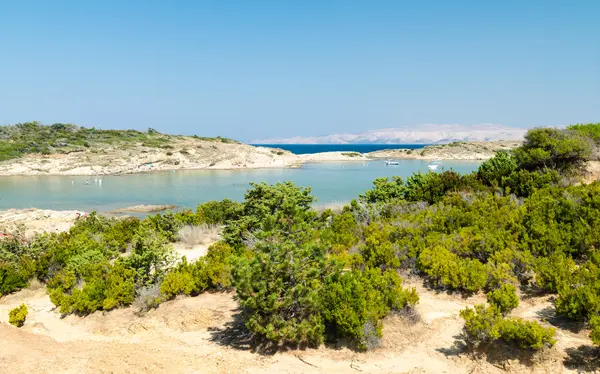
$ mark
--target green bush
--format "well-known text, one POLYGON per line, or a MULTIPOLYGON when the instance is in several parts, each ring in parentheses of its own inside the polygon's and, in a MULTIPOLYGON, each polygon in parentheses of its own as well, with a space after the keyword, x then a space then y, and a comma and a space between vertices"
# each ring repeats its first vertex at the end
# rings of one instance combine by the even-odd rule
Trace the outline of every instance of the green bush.
POLYGON ((0 296, 2 296, 11 293, 27 286, 28 282, 29 275, 21 269, 19 268, 18 264, 14 264, 5 262, 0 262, 0 296))
POLYGON ((377 266, 399 268, 403 260, 395 247, 391 242, 389 238, 390 232, 389 227, 381 224, 372 223, 364 229, 365 244, 361 247, 361 253, 366 265, 370 267, 379 267, 377 266))
POLYGON ((20 306, 10 310, 9 313, 9 323, 17 327, 21 327, 25 324, 26 318, 28 314, 28 309, 26 305, 25 304, 21 304, 20 306))
POLYGON ((401 177, 394 177, 390 180, 387 178, 378 178, 373 181, 374 188, 365 192, 364 194, 360 196, 360 200, 368 203, 389 202, 398 199, 403 199, 405 195, 405 187, 401 177))
POLYGON ((525 136, 525 141, 523 145, 513 151, 515 158, 520 169, 532 171, 541 170, 550 168, 562 172, 568 172, 582 168, 584 163, 591 154, 590 144, 586 138, 569 132, 570 131, 548 128, 530 129, 525 136))
POLYGON ((596 315, 591 318, 590 323, 591 330, 590 337, 595 345, 600 345, 600 316, 596 315))
POLYGON ((238 219, 242 213, 243 209, 243 204, 235 202, 228 199, 225 199, 221 201, 210 201, 197 206, 196 213, 201 221, 208 224, 223 224, 228 221, 238 219))
POLYGON ((84 272, 83 278, 80 279, 80 286, 76 283, 77 279, 73 273, 68 271, 56 277, 47 284, 51 301, 60 308, 60 312, 64 314, 75 313, 82 315, 90 314, 97 310, 110 310, 118 307, 130 305, 134 301, 135 291, 135 271, 117 262, 114 266, 107 263, 92 264, 84 272))
POLYGON ((536 261, 535 267, 536 275, 536 283, 542 288, 550 292, 556 292, 563 286, 568 284, 577 267, 575 262, 571 258, 566 256, 562 251, 558 251, 547 257, 539 257, 536 261))
POLYGON ((519 305, 519 300, 517 295, 515 286, 511 284, 502 284, 500 287, 489 292, 488 291, 487 297, 488 303, 498 311, 502 315, 506 315, 508 314, 519 305))
POLYGON ((499 186, 503 178, 511 174, 517 167, 517 163, 512 155, 505 151, 499 151, 495 156, 481 164, 477 171, 477 178, 482 181, 485 185, 492 186, 499 186))
POLYGON ((522 169, 514 171, 505 177, 502 178, 500 185, 504 190, 506 194, 512 193, 520 197, 528 197, 534 193, 537 190, 555 185, 563 178, 558 171, 550 169, 545 169, 537 171, 530 171, 522 169))
POLYGON ((382 272, 377 268, 361 271, 355 270, 343 273, 338 273, 327 279, 322 292, 322 311, 329 337, 335 339, 343 338, 354 343, 361 350, 372 348, 382 335, 382 319, 392 310, 398 310, 413 306, 419 301, 415 289, 406 290, 401 287, 402 281, 395 271, 389 270, 382 272))
POLYGON ((465 321, 464 329, 466 340, 470 345, 478 345, 482 343, 491 343, 499 340, 510 344, 514 344, 526 349, 538 350, 547 347, 552 347, 555 343, 555 330, 552 328, 546 328, 534 321, 526 321, 520 318, 503 318, 496 308, 492 307, 487 308, 483 305, 476 305, 474 309, 468 308, 461 311, 460 315, 465 321))
POLYGON ((500 328, 500 336, 502 340, 508 343, 518 344, 521 348, 537 350, 547 347, 552 347, 556 342, 554 338, 556 329, 543 327, 537 321, 526 321, 520 318, 507 318, 502 321, 500 328))
POLYGON ((171 247, 167 242, 165 237, 156 232, 147 229, 138 231, 133 241, 132 251, 129 256, 123 259, 124 265, 136 271, 136 284, 141 287, 145 287, 160 283, 167 270, 176 262, 176 255, 171 247))
POLYGON ((579 124, 568 126, 567 130, 578 134, 587 138, 589 138, 596 142, 600 142, 600 123, 592 123, 588 124, 579 124))
POLYGON ((221 290, 229 288, 232 282, 230 264, 232 260, 233 253, 233 249, 225 243, 219 242, 210 246, 206 256, 193 263, 188 263, 186 258, 184 257, 181 263, 173 270, 166 274, 160 286, 160 290, 162 295, 169 299, 173 298, 178 295, 197 295, 208 289, 217 290, 221 290))
POLYGON ((496 340, 500 338, 500 326, 502 322, 502 316, 493 308, 487 308, 482 303, 473 308, 467 308, 460 311, 460 316, 465 320, 464 331, 468 343, 475 345, 496 340))
POLYGON ((475 292, 485 287, 488 277, 486 266, 476 259, 462 259, 442 246, 438 246, 426 249, 419 254, 419 267, 425 274, 429 276, 435 286, 461 290, 469 292, 475 292))
POLYGON ((328 273, 322 248, 312 245, 298 245, 288 242, 281 243, 259 243, 254 250, 254 255, 249 258, 242 257, 234 267, 234 284, 236 288, 236 296, 245 312, 246 325, 249 330, 258 336, 278 344, 300 344, 317 345, 322 342, 325 328, 324 321, 321 315, 321 300, 320 296, 324 279, 328 273))

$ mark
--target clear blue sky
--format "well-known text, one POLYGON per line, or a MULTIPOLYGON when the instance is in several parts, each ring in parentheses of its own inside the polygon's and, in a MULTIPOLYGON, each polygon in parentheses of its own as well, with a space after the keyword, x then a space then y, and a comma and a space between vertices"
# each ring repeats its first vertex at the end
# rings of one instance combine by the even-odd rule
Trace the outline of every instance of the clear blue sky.
POLYGON ((159 131, 212 136, 221 135, 245 140, 270 136, 316 135, 430 123, 493 123, 523 127, 600 121, 600 0, 441 1, 200 1, 99 1, 0 0, 0 124, 39 120, 45 123, 63 122, 103 128, 155 128, 159 131))

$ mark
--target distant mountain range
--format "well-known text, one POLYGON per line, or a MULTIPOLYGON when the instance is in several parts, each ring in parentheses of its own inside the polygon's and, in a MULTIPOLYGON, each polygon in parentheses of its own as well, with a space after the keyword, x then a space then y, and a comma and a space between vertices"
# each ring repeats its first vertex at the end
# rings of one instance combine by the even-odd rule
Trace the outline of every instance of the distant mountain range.
POLYGON ((459 141, 484 141, 507 140, 521 140, 528 129, 509 127, 491 124, 483 124, 474 126, 456 125, 419 125, 412 128, 392 128, 375 130, 359 133, 344 133, 321 136, 309 137, 271 138, 254 140, 250 144, 432 144, 447 143, 459 141))

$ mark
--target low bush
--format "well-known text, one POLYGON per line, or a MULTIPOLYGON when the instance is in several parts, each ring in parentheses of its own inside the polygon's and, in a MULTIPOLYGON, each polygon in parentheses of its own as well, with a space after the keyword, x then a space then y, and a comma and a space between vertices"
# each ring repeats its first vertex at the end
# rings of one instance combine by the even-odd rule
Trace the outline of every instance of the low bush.
POLYGON ((322 301, 322 314, 329 338, 336 340, 342 338, 355 344, 358 349, 365 350, 375 346, 382 334, 382 320, 391 310, 398 311, 415 305, 419 299, 415 289, 406 290, 401 287, 402 281, 395 271, 389 270, 382 272, 379 268, 361 271, 355 270, 343 273, 338 273, 327 279, 321 295, 322 301))
POLYGON ((431 248, 428 248, 422 251, 419 256, 418 268, 428 276, 435 286, 466 291, 469 292, 475 292, 485 287, 488 277, 486 266, 476 259, 462 259, 444 247, 439 246, 431 248))
POLYGON ((186 258, 184 257, 181 263, 173 270, 166 274, 160 286, 160 291, 163 296, 168 299, 174 298, 178 295, 197 295, 208 289, 217 290, 225 289, 231 286, 231 269, 230 269, 233 252, 232 248, 226 244, 219 242, 210 246, 208 250, 207 255, 192 263, 188 263, 186 258))
POLYGON ((500 287, 488 292, 487 297, 488 303, 498 311, 502 315, 507 315, 514 309, 519 305, 519 300, 516 291, 516 287, 511 284, 502 284, 500 287))
POLYGON ((467 342, 472 345, 476 346, 483 343, 492 343, 499 340, 509 344, 515 344, 522 348, 536 350, 546 347, 552 347, 555 343, 555 329, 541 326, 537 321, 526 321, 520 318, 503 318, 497 309, 493 307, 486 307, 480 304, 473 308, 467 308, 461 311, 460 315, 465 321, 464 331, 467 342))
POLYGON ((537 321, 527 321, 520 318, 507 318, 502 321, 500 329, 500 337, 504 342, 518 344, 521 348, 537 350, 544 348, 553 346, 556 342, 554 338, 555 334, 555 329, 541 326, 537 321))
POLYGON ((26 318, 28 314, 28 309, 26 305, 25 304, 21 304, 20 306, 10 310, 9 313, 9 323, 17 327, 21 327, 25 324, 26 318))
POLYGON ((221 201, 211 201, 198 205, 196 212, 200 221, 209 225, 220 225, 224 224, 228 221, 238 219, 242 213, 243 205, 228 199, 225 199, 221 201))

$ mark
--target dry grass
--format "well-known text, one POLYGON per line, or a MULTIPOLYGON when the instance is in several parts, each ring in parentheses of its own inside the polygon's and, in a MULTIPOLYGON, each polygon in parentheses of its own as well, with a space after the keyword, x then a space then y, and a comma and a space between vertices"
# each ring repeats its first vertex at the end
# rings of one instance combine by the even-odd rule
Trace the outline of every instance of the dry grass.
POLYGON ((34 277, 30 280, 28 288, 29 289, 33 291, 40 289, 44 287, 44 284, 34 277))
POLYGON ((205 224, 197 226, 186 226, 179 230, 178 234, 180 241, 189 246, 212 243, 219 239, 220 231, 220 227, 216 225, 210 225, 205 224))

